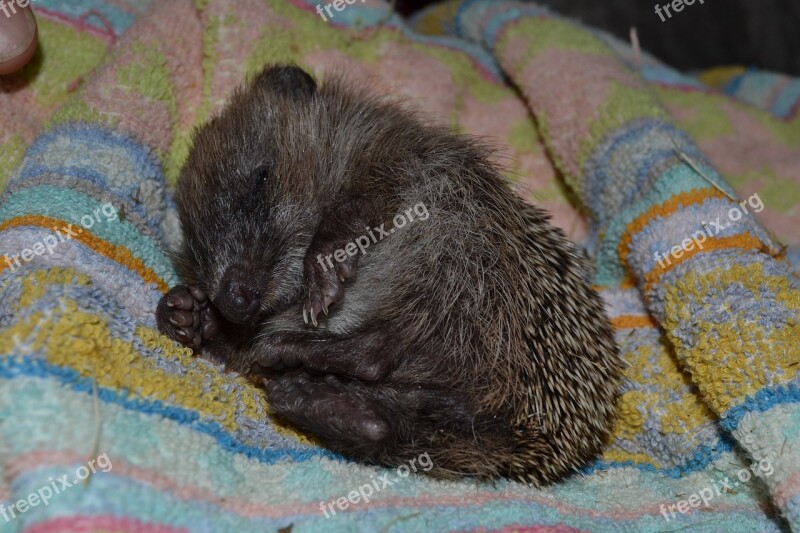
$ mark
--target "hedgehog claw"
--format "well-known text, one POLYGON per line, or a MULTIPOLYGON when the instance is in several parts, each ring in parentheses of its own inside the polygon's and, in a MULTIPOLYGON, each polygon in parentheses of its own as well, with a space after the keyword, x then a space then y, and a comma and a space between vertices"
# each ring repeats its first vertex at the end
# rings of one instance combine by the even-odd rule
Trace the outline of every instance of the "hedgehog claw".
POLYGON ((329 251, 334 251, 339 247, 330 241, 313 243, 306 254, 304 261, 304 268, 306 291, 305 309, 310 315, 312 324, 316 327, 322 314, 328 316, 331 312, 331 307, 342 301, 345 293, 344 282, 355 277, 358 269, 355 257, 349 257, 344 261, 326 265, 321 263, 317 258, 324 256, 330 256, 329 251))

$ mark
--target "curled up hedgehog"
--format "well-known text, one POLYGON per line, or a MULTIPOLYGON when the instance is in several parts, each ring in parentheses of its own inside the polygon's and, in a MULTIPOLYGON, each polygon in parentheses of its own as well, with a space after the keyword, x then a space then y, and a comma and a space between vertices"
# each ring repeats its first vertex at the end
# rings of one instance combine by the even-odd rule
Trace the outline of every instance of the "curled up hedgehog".
POLYGON ((185 284, 173 287, 158 305, 157 318, 161 332, 195 350, 221 356, 229 369, 259 378, 276 413, 339 453, 368 462, 397 465, 428 452, 434 466, 431 473, 444 477, 510 478, 537 485, 552 482, 583 465, 600 451, 611 427, 620 376, 620 359, 600 297, 592 290, 580 251, 549 223, 545 213, 516 196, 489 160, 487 151, 476 141, 426 122, 397 102, 373 95, 335 76, 320 84, 296 66, 270 66, 234 94, 225 110, 196 133, 193 147, 178 182, 176 197, 185 241, 175 260, 185 284))

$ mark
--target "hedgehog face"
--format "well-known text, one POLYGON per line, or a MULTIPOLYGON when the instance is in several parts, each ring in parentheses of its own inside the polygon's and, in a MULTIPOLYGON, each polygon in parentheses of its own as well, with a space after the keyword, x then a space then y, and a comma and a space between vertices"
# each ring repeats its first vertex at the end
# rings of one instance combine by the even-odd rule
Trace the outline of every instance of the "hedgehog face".
MULTIPOLYGON (((268 168, 258 167, 240 179, 232 179, 230 187, 213 188, 205 193, 214 195, 200 206, 191 207, 191 200, 179 201, 185 240, 181 263, 183 277, 192 283, 200 286, 230 323, 253 324, 266 315, 292 303, 302 282, 304 256, 311 239, 307 221, 296 215, 303 212, 295 206, 283 205, 271 205, 267 198, 270 193, 263 184, 270 179, 268 168)), ((208 172, 209 168, 196 169, 188 166, 185 172, 208 172)))
POLYGON ((250 87, 233 95, 230 105, 218 116, 196 133, 193 147, 178 183, 177 200, 185 241, 183 251, 177 261, 184 279, 201 287, 230 322, 242 324, 254 324, 267 315, 296 301, 302 291, 303 259, 312 237, 317 215, 307 208, 309 191, 301 185, 309 183, 313 158, 297 158, 296 151, 305 144, 302 131, 286 131, 286 117, 313 95, 316 86, 309 76, 298 69, 290 67, 267 70, 258 77, 250 87))

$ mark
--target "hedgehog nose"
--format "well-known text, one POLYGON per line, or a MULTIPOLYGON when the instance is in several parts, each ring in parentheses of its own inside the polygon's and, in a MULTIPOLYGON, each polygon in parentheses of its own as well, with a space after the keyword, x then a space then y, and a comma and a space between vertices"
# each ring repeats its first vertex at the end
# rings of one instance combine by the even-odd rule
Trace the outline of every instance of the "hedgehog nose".
POLYGON ((227 319, 235 323, 242 323, 249 319, 253 313, 258 307, 258 301, 256 292, 243 284, 235 280, 231 280, 227 284, 223 293, 223 305, 220 306, 220 310, 227 319))

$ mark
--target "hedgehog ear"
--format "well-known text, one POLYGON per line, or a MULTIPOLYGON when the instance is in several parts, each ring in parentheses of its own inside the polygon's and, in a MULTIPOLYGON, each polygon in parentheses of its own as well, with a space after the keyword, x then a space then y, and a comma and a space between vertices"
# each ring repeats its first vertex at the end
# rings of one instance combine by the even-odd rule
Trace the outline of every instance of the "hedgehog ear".
POLYGON ((317 91, 317 85, 313 78, 307 73, 299 67, 292 65, 284 66, 271 66, 262 71, 254 80, 255 85, 264 87, 275 92, 292 98, 299 99, 309 98, 317 91))

